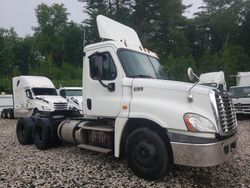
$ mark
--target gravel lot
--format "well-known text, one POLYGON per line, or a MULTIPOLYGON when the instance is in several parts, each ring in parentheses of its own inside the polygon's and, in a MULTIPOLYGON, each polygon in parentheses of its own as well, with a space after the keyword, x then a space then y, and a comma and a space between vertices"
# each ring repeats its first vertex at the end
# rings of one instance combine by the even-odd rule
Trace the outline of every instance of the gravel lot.
POLYGON ((238 150, 233 160, 226 162, 219 166, 207 168, 194 168, 175 165, 173 170, 165 177, 157 181, 148 181, 138 178, 127 166, 125 161, 115 158, 111 155, 107 155, 80 149, 74 146, 66 145, 44 151, 40 151, 33 146, 23 146, 19 144, 16 138, 15 129, 16 120, 6 120, 0 119, 0 187, 250 187, 250 120, 242 120, 238 121, 239 133, 238 150))

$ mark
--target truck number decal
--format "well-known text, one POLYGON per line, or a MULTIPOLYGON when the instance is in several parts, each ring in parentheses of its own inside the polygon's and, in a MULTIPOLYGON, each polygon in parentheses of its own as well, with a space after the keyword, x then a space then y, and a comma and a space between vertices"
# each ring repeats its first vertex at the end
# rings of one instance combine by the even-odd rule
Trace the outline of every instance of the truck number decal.
POLYGON ((134 92, 139 92, 143 91, 143 87, 134 87, 134 92))

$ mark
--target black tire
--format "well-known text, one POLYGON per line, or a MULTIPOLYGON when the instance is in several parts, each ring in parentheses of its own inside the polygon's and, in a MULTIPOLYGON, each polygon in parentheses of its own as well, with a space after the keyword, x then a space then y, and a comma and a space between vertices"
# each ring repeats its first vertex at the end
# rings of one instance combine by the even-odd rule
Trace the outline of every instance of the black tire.
POLYGON ((11 114, 9 109, 7 112, 7 119, 11 119, 11 114))
POLYGON ((34 126, 33 132, 33 136, 34 142, 35 145, 38 149, 43 150, 50 148, 51 146, 50 137, 51 139, 51 123, 49 119, 43 118, 38 118, 34 126))
POLYGON ((6 115, 7 119, 13 119, 14 117, 13 110, 12 109, 8 109, 6 112, 6 115))
POLYGON ((129 166, 138 176, 148 180, 154 180, 163 176, 167 173, 170 168, 172 164, 171 165, 172 160, 170 158, 171 149, 169 141, 163 141, 161 137, 155 132, 147 128, 140 128, 135 130, 128 136, 125 150, 126 154, 126 158, 129 166))
POLYGON ((1 118, 5 118, 3 116, 3 111, 1 111, 1 118))
POLYGON ((2 115, 3 119, 6 119, 7 116, 5 108, 2 112, 2 115))
POLYGON ((27 117, 21 117, 18 121, 16 127, 16 132, 17 138, 20 144, 24 145, 31 144, 33 143, 32 130, 33 130, 34 122, 32 119, 33 118, 27 117))

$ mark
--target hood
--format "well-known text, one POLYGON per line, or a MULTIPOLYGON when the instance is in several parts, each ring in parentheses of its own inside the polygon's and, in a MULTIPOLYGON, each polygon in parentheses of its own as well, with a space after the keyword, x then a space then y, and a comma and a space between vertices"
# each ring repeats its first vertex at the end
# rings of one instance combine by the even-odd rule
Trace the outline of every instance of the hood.
POLYGON ((40 96, 36 96, 35 99, 40 100, 44 100, 46 103, 46 101, 50 103, 67 103, 66 99, 63 98, 63 97, 55 95, 56 96, 46 95, 42 95, 40 96))
POLYGON ((198 85, 194 86, 194 84, 182 82, 166 80, 148 79, 136 79, 138 78, 132 80, 132 98, 130 104, 130 112, 129 116, 134 118, 141 117, 146 119, 150 119, 163 127, 167 127, 174 130, 176 129, 186 131, 186 126, 184 123, 183 118, 186 113, 194 113, 204 117, 212 121, 215 126, 216 122, 210 98, 212 89, 208 87, 198 85), (190 88, 192 88, 190 93, 193 100, 190 102, 188 98, 190 88))

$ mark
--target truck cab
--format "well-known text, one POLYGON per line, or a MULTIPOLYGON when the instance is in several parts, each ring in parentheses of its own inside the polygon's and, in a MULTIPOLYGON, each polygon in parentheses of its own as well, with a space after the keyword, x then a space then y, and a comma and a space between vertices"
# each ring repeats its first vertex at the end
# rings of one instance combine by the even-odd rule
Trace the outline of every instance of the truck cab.
POLYGON ((48 78, 40 76, 19 76, 12 79, 13 90, 14 110, 14 117, 18 117, 29 116, 34 115, 42 111, 63 111, 68 110, 68 105, 66 99, 58 95, 55 87, 53 84, 48 78))
POLYGON ((250 114, 250 72, 238 72, 236 76, 236 84, 238 85, 230 87, 229 92, 232 98, 234 106, 235 106, 236 113, 240 115, 241 114, 250 114))
POLYGON ((199 79, 199 83, 200 85, 204 85, 216 88, 221 91, 227 91, 227 86, 225 80, 224 72, 222 71, 218 71, 220 72, 214 72, 204 73, 200 75, 199 79))
POLYGON ((83 112, 82 95, 82 88, 80 87, 62 87, 58 89, 58 94, 67 100, 69 104, 69 108, 72 110, 78 111, 81 115, 83 112))
POLYGON ((230 95, 232 98, 235 109, 237 114, 250 114, 250 85, 248 86, 234 86, 230 87, 229 91, 230 95))
POLYGON ((39 117, 35 120, 27 119, 21 119, 17 124, 17 133, 19 142, 24 144, 33 142, 40 149, 48 149, 56 138, 48 135, 44 140, 40 139, 41 132, 46 132, 49 126, 51 131, 58 130, 55 134, 59 139, 76 145, 80 148, 107 153, 111 153, 116 157, 125 157, 129 165, 138 176, 151 180, 164 176, 170 169, 173 164, 201 167, 214 166, 232 158, 236 152, 237 140, 237 123, 231 99, 226 92, 220 92, 213 88, 195 84, 168 80, 166 74, 158 56, 153 52, 143 47, 136 32, 131 28, 99 14, 97 18, 97 24, 100 37, 104 41, 89 45, 84 48, 83 73, 82 85, 83 91, 83 118, 67 117, 63 118, 59 121, 52 118, 39 117), (21 134, 26 125, 27 129, 33 126, 33 138, 24 139, 21 134))

